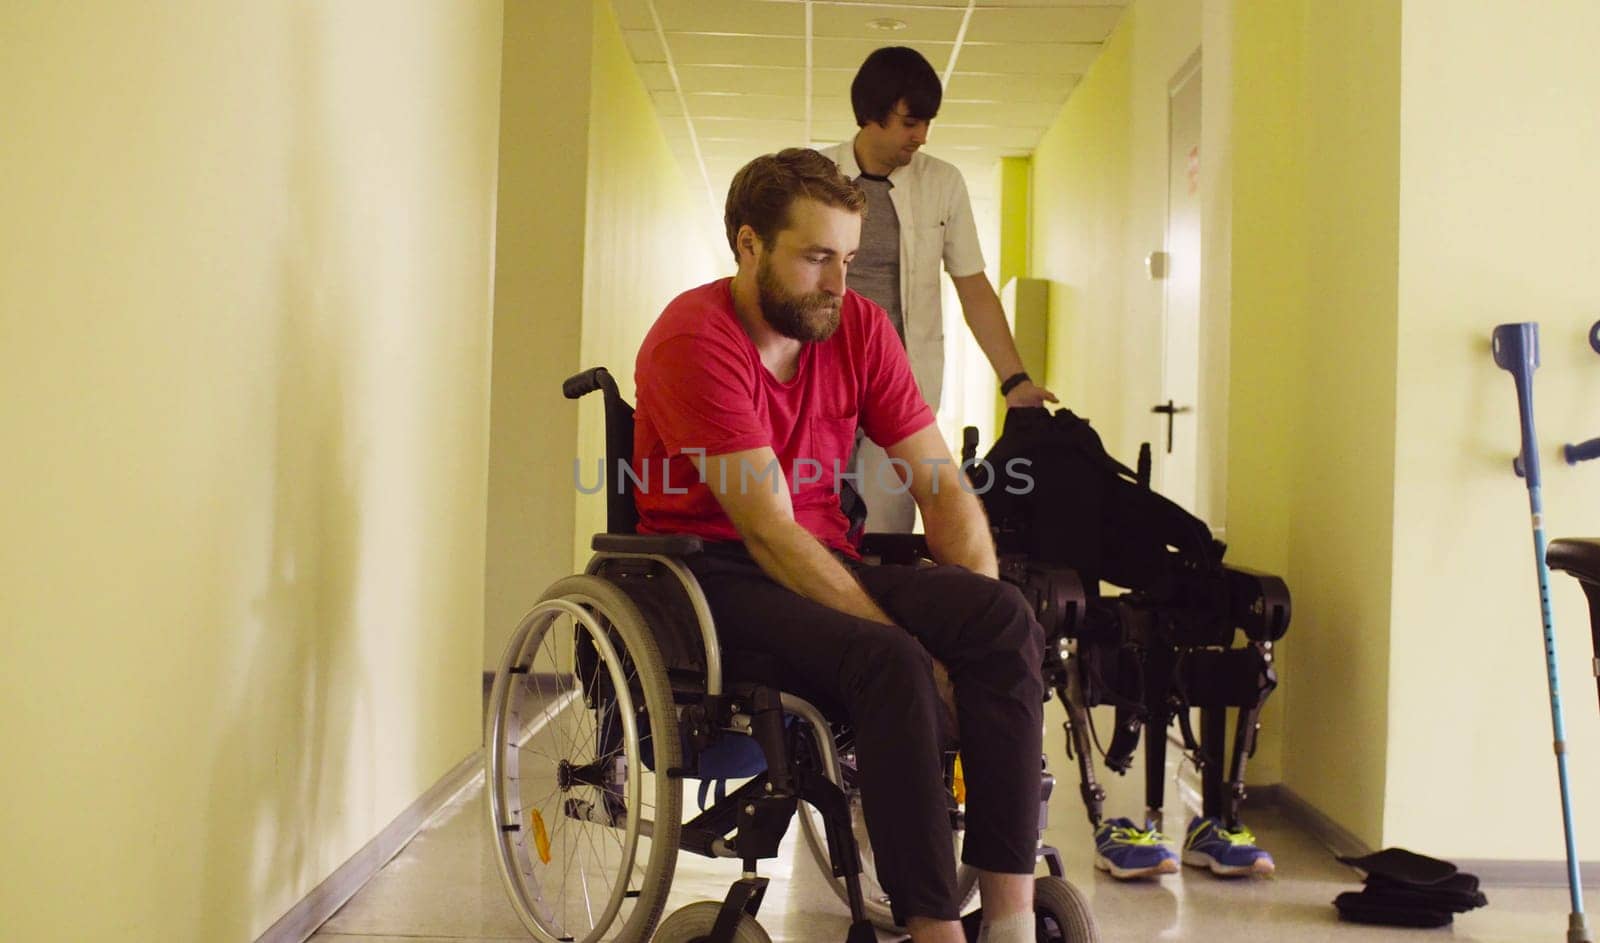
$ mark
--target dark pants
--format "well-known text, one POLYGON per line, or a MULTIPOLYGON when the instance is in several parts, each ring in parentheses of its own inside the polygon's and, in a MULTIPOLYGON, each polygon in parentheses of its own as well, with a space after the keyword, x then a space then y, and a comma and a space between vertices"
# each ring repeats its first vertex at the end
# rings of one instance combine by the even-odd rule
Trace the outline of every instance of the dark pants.
POLYGON ((898 625, 889 626, 853 617, 793 593, 769 579, 737 544, 712 545, 688 561, 707 597, 723 648, 770 654, 793 673, 783 687, 806 700, 845 708, 855 729, 859 784, 879 880, 894 902, 897 917, 959 918, 939 730, 941 708, 932 673, 931 656, 945 663, 954 686, 967 798, 963 861, 976 868, 1003 873, 1032 874, 1036 858, 1042 739, 1042 631, 1017 588, 958 567, 866 566, 846 561, 870 596, 898 625))

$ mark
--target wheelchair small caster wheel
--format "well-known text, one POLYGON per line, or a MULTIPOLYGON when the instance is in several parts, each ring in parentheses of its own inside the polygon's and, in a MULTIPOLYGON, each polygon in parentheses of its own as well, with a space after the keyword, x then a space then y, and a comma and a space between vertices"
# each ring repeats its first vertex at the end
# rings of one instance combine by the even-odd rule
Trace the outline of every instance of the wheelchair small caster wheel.
POLYGON ((1052 875, 1035 878, 1035 912, 1038 930, 1037 938, 1040 943, 1099 943, 1099 936, 1088 902, 1078 890, 1064 879, 1052 875))
MULTIPOLYGON (((660 923, 652 939, 654 943, 702 943, 709 939, 724 904, 714 901, 703 901, 690 904, 672 913, 660 923)), ((748 914, 741 913, 731 938, 734 943, 771 943, 770 935, 748 914)))

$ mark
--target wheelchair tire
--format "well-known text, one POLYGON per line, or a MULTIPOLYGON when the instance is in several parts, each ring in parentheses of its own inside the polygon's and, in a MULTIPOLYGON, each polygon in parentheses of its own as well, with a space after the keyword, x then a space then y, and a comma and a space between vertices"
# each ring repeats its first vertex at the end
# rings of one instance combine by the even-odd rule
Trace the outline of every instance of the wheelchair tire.
POLYGON ((1039 943, 1099 943, 1099 935, 1089 904, 1078 889, 1064 879, 1052 876, 1041 876, 1035 880, 1035 911, 1044 927, 1038 938, 1039 943))
POLYGON ((512 634, 495 676, 486 719, 486 790, 497 864, 515 911, 530 934, 541 942, 634 943, 648 939, 665 905, 675 868, 681 827, 682 780, 665 772, 682 766, 676 710, 658 646, 633 601, 605 578, 575 575, 554 583, 512 634))
MULTIPOLYGON (((861 859, 861 887, 865 911, 870 922, 879 929, 894 933, 907 933, 906 928, 894 922, 889 898, 876 877, 875 858, 869 842, 862 813, 859 789, 847 787, 854 831, 861 859)), ((834 876, 827 845, 821 812, 802 802, 797 812, 804 840, 813 860, 836 895, 848 908, 849 900, 845 880, 834 876)), ((977 871, 960 860, 960 846, 954 846, 956 871, 958 910, 965 911, 977 894, 977 871)), ((853 754, 841 753, 840 759, 847 781, 853 768, 853 754)))
MULTIPOLYGON (((708 940, 723 906, 721 902, 703 901, 690 904, 675 911, 662 921, 651 943, 701 943, 708 940)), ((732 937, 733 943, 771 943, 771 938, 755 919, 747 914, 741 914, 732 937)))

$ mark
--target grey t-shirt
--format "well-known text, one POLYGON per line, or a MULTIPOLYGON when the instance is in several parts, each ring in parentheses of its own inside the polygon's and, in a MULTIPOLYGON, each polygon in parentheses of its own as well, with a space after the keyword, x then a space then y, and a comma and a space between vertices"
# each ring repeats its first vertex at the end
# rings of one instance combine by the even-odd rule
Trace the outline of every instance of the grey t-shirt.
POLYGON ((848 270, 847 281, 848 287, 884 308, 901 340, 906 342, 900 288, 899 219, 888 194, 893 185, 886 178, 863 174, 856 179, 867 196, 867 211, 862 230, 860 246, 848 270))

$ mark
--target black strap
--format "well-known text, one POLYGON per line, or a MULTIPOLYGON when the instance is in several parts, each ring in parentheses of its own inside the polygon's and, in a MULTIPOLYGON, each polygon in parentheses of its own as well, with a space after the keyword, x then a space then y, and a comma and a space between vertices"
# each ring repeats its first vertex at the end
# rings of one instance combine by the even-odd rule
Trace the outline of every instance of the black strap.
POLYGON ((1031 382, 1031 377, 1025 372, 1018 372, 1005 379, 1000 386, 1000 392, 1002 396, 1007 395, 1015 388, 1025 382, 1031 382))

